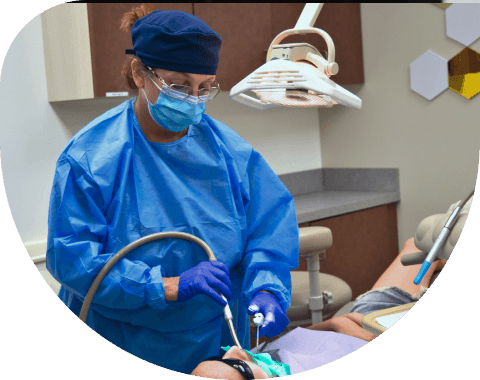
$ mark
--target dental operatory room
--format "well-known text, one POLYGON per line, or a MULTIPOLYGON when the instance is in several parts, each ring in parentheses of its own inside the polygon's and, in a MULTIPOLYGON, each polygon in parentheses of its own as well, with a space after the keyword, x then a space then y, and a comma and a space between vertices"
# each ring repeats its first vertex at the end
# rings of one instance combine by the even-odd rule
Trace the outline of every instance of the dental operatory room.
POLYGON ((4 12, 0 93, 1 214, 2 288, 5 362, 1 371, 19 378, 46 376, 50 378, 209 378, 234 380, 282 377, 381 378, 402 379, 410 375, 463 378, 475 370, 478 334, 476 293, 479 263, 480 207, 474 196, 479 176, 480 126, 480 1, 449 3, 65 3, 43 2, 10 4, 4 12))

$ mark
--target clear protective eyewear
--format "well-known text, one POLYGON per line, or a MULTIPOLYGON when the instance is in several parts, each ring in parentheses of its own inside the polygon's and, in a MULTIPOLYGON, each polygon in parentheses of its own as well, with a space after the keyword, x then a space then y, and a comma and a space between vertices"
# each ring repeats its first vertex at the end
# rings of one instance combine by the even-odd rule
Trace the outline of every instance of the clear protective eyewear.
MULTIPOLYGON (((159 76, 151 67, 147 66, 148 69, 161 81, 163 85, 172 90, 177 92, 174 97, 183 100, 188 97, 192 95, 193 89, 189 86, 179 85, 175 84, 167 85, 163 79, 159 77, 159 76)), ((201 101, 209 101, 214 99, 220 92, 220 87, 218 83, 214 82, 216 87, 204 88, 198 90, 198 96, 201 101)), ((166 92, 167 95, 172 96, 171 93, 166 92)))

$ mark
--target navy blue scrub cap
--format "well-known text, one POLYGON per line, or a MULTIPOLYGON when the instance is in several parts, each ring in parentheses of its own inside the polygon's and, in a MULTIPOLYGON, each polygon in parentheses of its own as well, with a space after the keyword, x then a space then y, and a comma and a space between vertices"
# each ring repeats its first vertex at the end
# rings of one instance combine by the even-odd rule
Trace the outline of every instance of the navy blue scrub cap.
POLYGON ((135 21, 131 30, 133 50, 127 50, 126 54, 135 54, 146 66, 172 71, 198 74, 215 75, 218 67, 219 53, 222 41, 221 37, 204 22, 197 17, 182 11, 155 11, 135 21))

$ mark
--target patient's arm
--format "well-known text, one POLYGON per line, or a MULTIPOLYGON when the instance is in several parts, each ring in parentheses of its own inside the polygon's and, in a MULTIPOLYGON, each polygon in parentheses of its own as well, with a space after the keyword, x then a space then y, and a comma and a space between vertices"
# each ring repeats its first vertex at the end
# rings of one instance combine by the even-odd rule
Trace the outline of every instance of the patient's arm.
POLYGON ((419 285, 415 285, 413 281, 418 273, 421 266, 421 264, 405 266, 401 263, 401 257, 404 255, 419 251, 414 242, 414 238, 411 238, 406 241, 402 250, 373 286, 372 289, 388 286, 396 286, 408 292, 413 295, 421 293, 422 287, 428 288, 433 274, 437 267, 438 266, 444 263, 437 261, 433 262, 419 285))
MULTIPOLYGON (((396 286, 412 294, 420 293, 422 287, 428 287, 435 269, 444 265, 445 261, 439 261, 433 262, 430 268, 419 285, 415 285, 413 281, 421 266, 421 264, 404 267, 400 260, 403 255, 419 251, 415 246, 414 241, 414 237, 406 241, 402 250, 392 263, 380 277, 374 285, 372 289, 388 286, 396 286)), ((369 341, 374 339, 377 336, 363 329, 362 324, 363 315, 359 313, 349 313, 344 315, 325 321, 309 327, 308 329, 323 331, 333 331, 369 341)))
POLYGON ((371 341, 377 336, 362 328, 361 322, 364 315, 357 313, 350 313, 345 315, 338 317, 307 327, 309 329, 320 331, 332 331, 340 333, 361 339, 367 341, 371 341))

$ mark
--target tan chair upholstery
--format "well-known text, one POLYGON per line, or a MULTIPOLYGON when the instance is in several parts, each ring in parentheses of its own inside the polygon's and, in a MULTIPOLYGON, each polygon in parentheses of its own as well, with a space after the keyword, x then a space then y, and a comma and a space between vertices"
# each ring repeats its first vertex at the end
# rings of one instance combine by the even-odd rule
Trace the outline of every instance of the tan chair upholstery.
POLYGON ((287 311, 287 315, 290 320, 289 328, 310 323, 314 324, 322 321, 324 316, 328 316, 334 313, 347 303, 352 299, 352 293, 351 289, 347 283, 339 278, 328 274, 320 273, 320 254, 324 254, 327 249, 331 247, 333 239, 331 231, 325 227, 304 227, 300 229, 300 244, 299 255, 306 258, 307 261, 308 271, 295 271, 291 272, 292 278, 292 302, 291 306, 287 311), (330 297, 324 292, 329 292, 331 296, 330 303, 325 303, 330 297))

